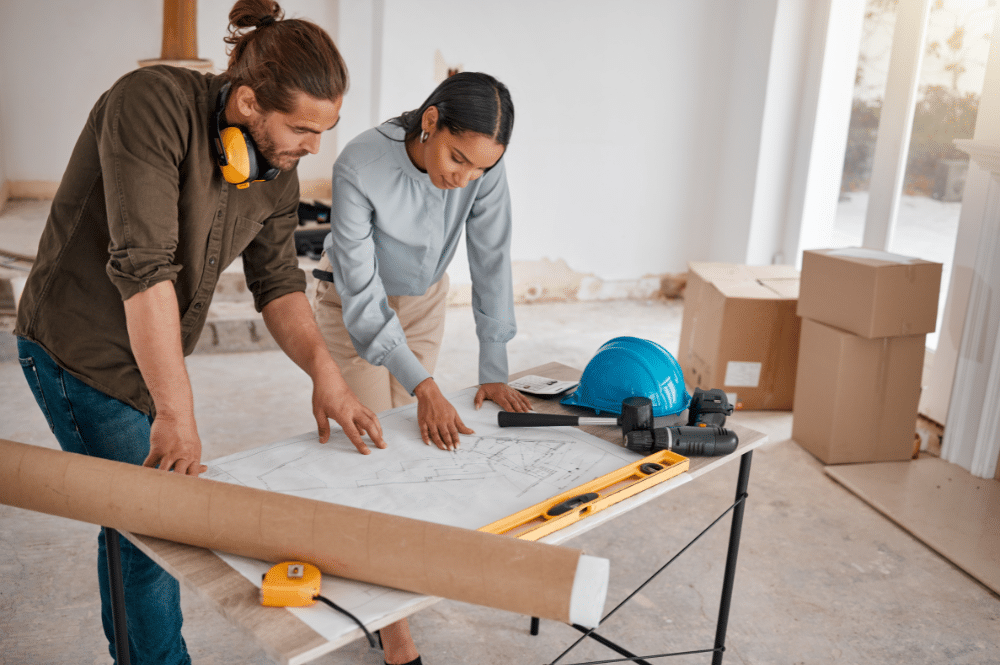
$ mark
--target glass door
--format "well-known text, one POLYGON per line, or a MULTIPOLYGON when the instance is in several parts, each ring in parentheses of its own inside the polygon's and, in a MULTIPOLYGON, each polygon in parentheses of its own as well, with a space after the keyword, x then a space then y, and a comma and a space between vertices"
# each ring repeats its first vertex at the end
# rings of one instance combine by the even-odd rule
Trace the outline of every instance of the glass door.
MULTIPOLYGON (((868 0, 859 55, 850 127, 834 234, 835 246, 862 246, 866 224, 872 224, 870 205, 872 173, 880 167, 873 159, 880 126, 888 126, 882 121, 909 122, 909 134, 905 150, 905 169, 900 177, 894 206, 882 208, 887 210, 888 251, 943 263, 938 320, 940 329, 950 279, 968 156, 954 148, 953 139, 972 138, 996 14, 996 0, 934 0, 925 15, 923 49, 916 68, 894 65, 891 56, 901 14, 900 5, 921 0, 868 0), (915 76, 916 92, 910 118, 882 118, 886 90, 890 77, 915 76)), ((936 349, 938 336, 936 332, 927 336, 927 347, 936 349)), ((902 112, 897 105, 884 111, 898 114, 902 112)), ((903 29, 913 29, 903 20, 903 29)))

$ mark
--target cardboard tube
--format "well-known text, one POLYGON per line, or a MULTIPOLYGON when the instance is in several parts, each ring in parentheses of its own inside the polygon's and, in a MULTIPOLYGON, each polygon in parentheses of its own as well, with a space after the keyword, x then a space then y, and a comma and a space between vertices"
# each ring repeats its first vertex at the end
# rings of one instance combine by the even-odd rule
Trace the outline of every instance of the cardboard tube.
POLYGON ((606 559, 585 556, 578 550, 463 529, 178 474, 0 439, 0 503, 12 506, 267 561, 301 560, 311 562, 327 574, 529 615, 596 628, 605 601, 609 567, 606 559))

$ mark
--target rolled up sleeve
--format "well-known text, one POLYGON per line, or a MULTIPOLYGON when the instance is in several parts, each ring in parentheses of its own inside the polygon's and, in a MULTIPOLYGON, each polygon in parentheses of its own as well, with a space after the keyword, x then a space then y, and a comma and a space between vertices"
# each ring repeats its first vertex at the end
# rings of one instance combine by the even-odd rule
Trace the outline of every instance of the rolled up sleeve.
POLYGON ((103 178, 110 239, 106 273, 124 300, 162 281, 175 280, 182 267, 174 262, 178 241, 178 214, 179 170, 191 132, 191 112, 180 91, 165 76, 139 69, 109 92, 104 113, 95 130, 99 138, 98 147, 103 178))
POLYGON ((264 222, 263 227, 242 253, 244 273, 248 287, 253 295, 255 307, 259 313, 270 302, 289 293, 305 291, 306 285, 305 275, 299 267, 294 241, 294 232, 298 225, 299 182, 295 171, 285 180, 286 187, 274 214, 264 222))
POLYGON ((512 216, 503 158, 499 163, 485 175, 466 224, 466 238, 472 285, 472 305, 480 351, 479 356, 479 383, 508 382, 507 343, 516 335, 510 250, 512 227, 512 216))

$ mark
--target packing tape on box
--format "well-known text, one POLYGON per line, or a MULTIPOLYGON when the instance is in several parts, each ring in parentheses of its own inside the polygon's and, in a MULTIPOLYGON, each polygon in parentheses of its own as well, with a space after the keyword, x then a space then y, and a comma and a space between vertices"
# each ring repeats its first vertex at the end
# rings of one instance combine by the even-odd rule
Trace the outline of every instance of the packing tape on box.
POLYGON ((313 563, 325 573, 337 576, 593 628, 598 625, 605 601, 610 567, 608 560, 585 555, 579 550, 527 541, 178 474, 0 439, 0 503, 12 506, 271 562, 299 560, 313 563))

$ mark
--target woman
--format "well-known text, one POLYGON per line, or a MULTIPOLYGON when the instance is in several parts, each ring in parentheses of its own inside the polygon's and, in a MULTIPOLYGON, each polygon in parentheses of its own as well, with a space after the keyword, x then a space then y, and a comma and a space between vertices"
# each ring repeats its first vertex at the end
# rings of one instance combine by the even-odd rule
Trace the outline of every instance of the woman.
POLYGON ((503 158, 513 127, 514 111, 507 87, 491 76, 480 73, 460 73, 445 79, 420 107, 365 132, 346 145, 334 167, 330 234, 326 240, 319 270, 329 281, 320 281, 313 305, 323 336, 346 381, 364 405, 377 412, 418 400, 418 425, 424 442, 451 451, 459 445, 459 434, 471 434, 450 402, 442 395, 432 376, 442 339, 448 282, 446 272, 464 228, 472 281, 472 302, 479 341, 479 389, 473 402, 478 409, 486 398, 508 411, 529 411, 528 399, 508 386, 506 344, 515 334, 510 256, 511 212, 503 158))

